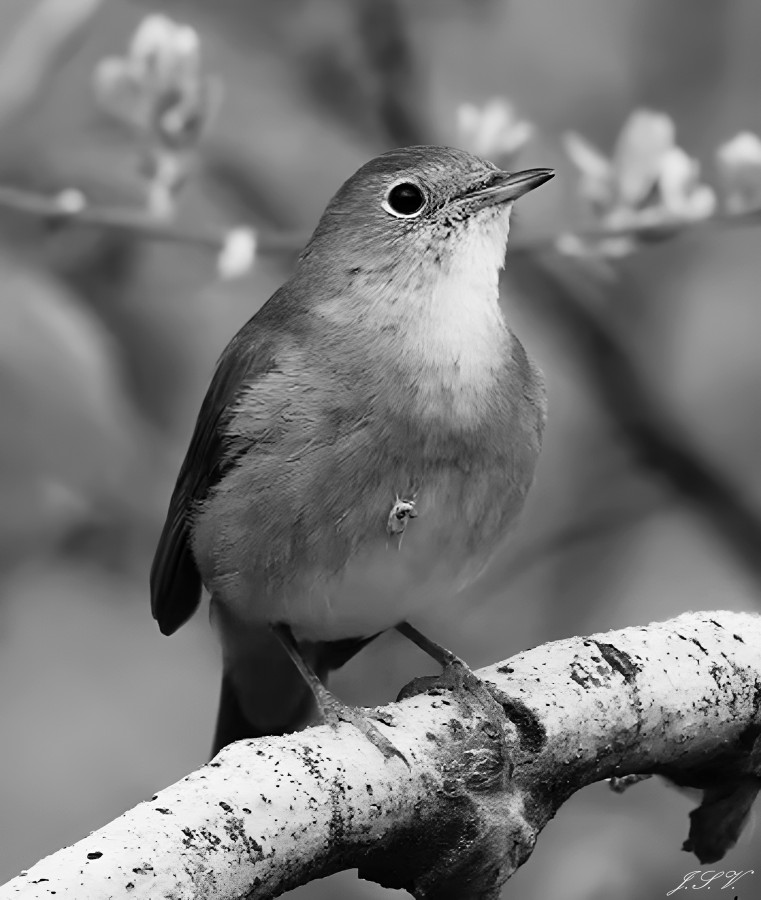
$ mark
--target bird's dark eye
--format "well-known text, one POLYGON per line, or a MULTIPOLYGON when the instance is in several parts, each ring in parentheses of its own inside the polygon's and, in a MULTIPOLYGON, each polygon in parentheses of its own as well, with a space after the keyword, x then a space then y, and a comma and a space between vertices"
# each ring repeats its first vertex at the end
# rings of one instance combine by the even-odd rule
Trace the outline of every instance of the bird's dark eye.
POLYGON ((402 182, 391 188, 387 195, 384 206, 387 211, 398 217, 412 217, 421 212, 425 204, 425 197, 422 190, 416 185, 410 182, 402 182))

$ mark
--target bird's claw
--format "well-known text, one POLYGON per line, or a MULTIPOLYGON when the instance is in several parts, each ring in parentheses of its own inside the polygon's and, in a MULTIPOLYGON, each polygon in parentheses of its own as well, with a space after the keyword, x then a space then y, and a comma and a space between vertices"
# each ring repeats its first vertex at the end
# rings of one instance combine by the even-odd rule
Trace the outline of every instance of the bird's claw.
POLYGON ((368 714, 356 708, 345 705, 332 695, 322 698, 321 711, 325 723, 336 729, 341 722, 353 725, 358 730, 379 750, 386 760, 397 757, 409 768, 409 762, 399 749, 376 727, 368 714))
POLYGON ((461 659, 456 659, 445 666, 439 679, 440 684, 456 692, 464 691, 470 694, 488 711, 496 711, 495 707, 499 707, 499 713, 503 716, 503 708, 500 700, 501 692, 478 677, 461 659))

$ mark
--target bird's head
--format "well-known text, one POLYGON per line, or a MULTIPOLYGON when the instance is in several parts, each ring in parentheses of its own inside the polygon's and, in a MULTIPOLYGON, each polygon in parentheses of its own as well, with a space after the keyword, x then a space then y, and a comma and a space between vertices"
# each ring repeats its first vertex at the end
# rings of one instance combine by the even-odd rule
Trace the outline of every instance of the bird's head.
POLYGON ((464 151, 448 147, 420 146, 393 150, 368 162, 343 184, 329 204, 303 257, 319 256, 322 265, 366 271, 368 266, 378 270, 393 270, 403 277, 416 269, 450 268, 468 256, 473 264, 499 268, 504 258, 511 209, 515 200, 549 180, 554 174, 550 169, 531 169, 508 174, 492 164, 464 151))
POLYGON ((555 174, 547 168, 508 173, 465 151, 445 147, 421 146, 394 150, 368 162, 346 181, 330 202, 300 259, 296 277, 303 289, 297 292, 321 320, 334 326, 326 334, 334 335, 362 361, 371 356, 384 362, 375 368, 405 371, 400 384, 410 384, 425 397, 424 408, 438 410, 443 402, 431 398, 458 397, 461 418, 473 418, 473 397, 486 392, 509 355, 510 335, 498 304, 498 275, 504 261, 513 201, 549 180, 555 174))

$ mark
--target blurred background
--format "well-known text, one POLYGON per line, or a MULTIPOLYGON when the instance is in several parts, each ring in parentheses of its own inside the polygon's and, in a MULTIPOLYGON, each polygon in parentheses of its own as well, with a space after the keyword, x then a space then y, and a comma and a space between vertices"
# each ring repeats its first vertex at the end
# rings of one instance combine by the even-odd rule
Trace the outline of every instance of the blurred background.
MULTIPOLYGON (((715 146, 742 128, 761 129, 761 6, 753 0, 564 0, 183 0, 166 0, 159 9, 141 0, 0 0, 0 184, 43 194, 77 187, 94 202, 131 209, 144 202, 135 136, 96 107, 91 76, 100 59, 122 53, 143 16, 160 10, 200 33, 206 67, 224 82, 224 99, 206 138, 199 165, 181 194, 178 218, 189 227, 247 224, 266 233, 308 233, 336 187, 365 160, 391 147, 413 143, 458 143, 457 107, 505 95, 536 128, 521 165, 556 167, 560 176, 523 204, 512 234, 503 301, 508 318, 548 376, 551 415, 536 486, 515 539, 479 584, 439 619, 415 624, 478 667, 548 640, 667 618, 689 609, 757 610, 761 590, 761 313, 757 229, 703 229, 646 247, 601 274, 552 255, 516 249, 577 225, 576 174, 565 157, 559 135, 572 128, 609 151, 628 112, 641 105, 668 111, 677 122, 679 141, 704 162, 708 181, 715 146)), ((291 251, 261 253, 246 278, 222 283, 210 252, 121 231, 80 228, 6 209, 0 201, 0 720, 4 734, 0 779, 0 881, 101 825, 206 761, 215 716, 220 667, 216 645, 203 612, 169 640, 160 635, 149 613, 148 570, 176 474, 216 358, 230 337, 288 275, 295 260, 291 251)), ((651 780, 618 797, 599 784, 573 797, 541 836, 531 861, 510 882, 506 894, 531 900, 661 897, 699 864, 680 850, 692 801, 651 780)), ((335 677, 333 687, 346 701, 370 705, 387 701, 430 663, 402 638, 389 633, 372 644, 335 677)), ((378 897, 389 893, 346 873, 294 892, 300 899, 378 897)), ((751 828, 722 865, 729 869, 753 868, 758 843, 751 828)))

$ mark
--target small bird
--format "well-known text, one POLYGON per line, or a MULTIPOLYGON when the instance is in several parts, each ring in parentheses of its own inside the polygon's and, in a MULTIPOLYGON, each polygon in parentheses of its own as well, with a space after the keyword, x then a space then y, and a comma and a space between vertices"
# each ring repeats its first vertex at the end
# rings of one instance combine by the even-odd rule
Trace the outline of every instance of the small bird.
POLYGON ((179 475, 151 570, 152 612, 164 634, 171 634, 195 612, 205 585, 223 649, 223 680, 213 752, 236 739, 293 731, 313 720, 317 710, 351 720, 377 742, 372 726, 340 705, 324 687, 326 677, 381 632, 396 627, 443 662, 455 658, 419 634, 407 621, 435 609, 443 597, 459 591, 481 573, 519 514, 533 477, 546 416, 544 379, 506 323, 498 301, 513 201, 552 178, 552 169, 533 169, 510 174, 469 153, 448 147, 420 146, 394 150, 371 160, 346 181, 327 206, 291 277, 234 336, 219 360, 179 475))

